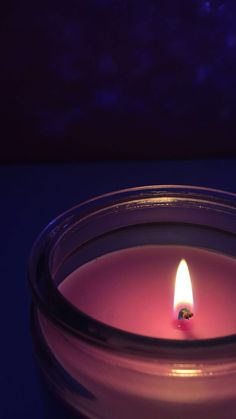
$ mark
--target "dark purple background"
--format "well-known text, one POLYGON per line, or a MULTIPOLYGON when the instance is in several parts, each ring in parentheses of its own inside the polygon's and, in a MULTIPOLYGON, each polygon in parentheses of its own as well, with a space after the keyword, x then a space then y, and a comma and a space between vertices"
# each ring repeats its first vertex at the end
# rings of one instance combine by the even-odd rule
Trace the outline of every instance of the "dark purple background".
POLYGON ((65 0, 35 0, 9 1, 1 13, 2 17, 0 42, 1 58, 1 137, 0 162, 74 161, 105 159, 133 159, 229 157, 236 156, 236 0, 65 0))

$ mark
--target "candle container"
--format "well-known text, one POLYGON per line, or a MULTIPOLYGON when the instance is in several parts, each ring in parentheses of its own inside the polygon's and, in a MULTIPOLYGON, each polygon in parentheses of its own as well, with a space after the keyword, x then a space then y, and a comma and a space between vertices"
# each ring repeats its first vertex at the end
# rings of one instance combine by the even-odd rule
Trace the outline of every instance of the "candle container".
MULTIPOLYGON (((191 419, 201 418, 234 419, 236 414, 236 307, 233 303, 236 289, 236 195, 218 190, 186 186, 149 186, 123 190, 101 196, 74 207, 51 222, 41 234, 33 246, 29 263, 29 279, 33 295, 32 330, 35 351, 40 369, 56 395, 79 416, 101 419, 181 419, 191 415, 191 419), (149 278, 155 278, 155 272, 145 269, 146 274, 142 279, 142 256, 157 250, 165 254, 183 253, 196 254, 203 273, 198 279, 200 296, 195 288, 199 316, 206 319, 206 328, 203 320, 202 332, 186 336, 168 334, 160 324, 164 322, 162 315, 165 296, 151 291, 147 298, 145 292, 158 286, 159 276, 151 283, 149 278), (73 303, 74 290, 71 299, 66 296, 62 285, 75 271, 82 272, 88 265, 92 270, 77 290, 81 299, 77 306, 73 303), (118 254, 117 270, 106 264, 112 272, 110 276, 99 267, 100 261, 118 254), (125 280, 122 275, 119 282, 119 268, 124 268, 130 252, 137 252, 136 263, 129 265, 130 273, 125 280), (138 296, 136 288, 142 290, 143 298, 138 300, 138 311, 132 295, 138 296), (142 322, 152 306, 151 321, 142 322), (118 312, 111 311, 116 303, 118 312), (118 276, 118 280, 113 284, 113 276, 118 276), (122 260, 124 250, 127 258, 122 260), (131 282, 132 268, 135 272, 131 282)), ((150 260, 157 265, 165 262, 165 256, 156 259, 152 256, 150 260)), ((197 311, 194 320, 197 324, 197 311)))

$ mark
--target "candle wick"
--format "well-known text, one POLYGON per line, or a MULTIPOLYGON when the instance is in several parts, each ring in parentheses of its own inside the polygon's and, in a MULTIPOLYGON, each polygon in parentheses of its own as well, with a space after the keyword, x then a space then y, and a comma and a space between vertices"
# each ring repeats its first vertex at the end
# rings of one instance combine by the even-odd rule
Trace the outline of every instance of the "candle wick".
POLYGON ((193 313, 187 308, 183 308, 179 311, 178 318, 179 320, 183 319, 187 319, 188 321, 192 316, 193 318, 193 313))

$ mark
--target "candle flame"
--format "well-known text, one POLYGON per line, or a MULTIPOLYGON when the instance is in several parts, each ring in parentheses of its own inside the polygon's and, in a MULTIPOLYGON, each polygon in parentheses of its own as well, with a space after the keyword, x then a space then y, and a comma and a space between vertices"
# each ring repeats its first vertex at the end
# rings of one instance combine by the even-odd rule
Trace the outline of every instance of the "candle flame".
POLYGON ((177 269, 175 285, 174 300, 174 307, 175 311, 178 308, 182 307, 186 307, 192 310, 193 310, 193 297, 191 279, 187 263, 184 259, 182 259, 179 264, 177 269))

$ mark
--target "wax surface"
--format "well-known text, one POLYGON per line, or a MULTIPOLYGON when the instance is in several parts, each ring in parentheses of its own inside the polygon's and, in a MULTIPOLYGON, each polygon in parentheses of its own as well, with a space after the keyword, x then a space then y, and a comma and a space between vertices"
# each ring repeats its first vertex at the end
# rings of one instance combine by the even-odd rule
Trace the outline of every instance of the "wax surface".
POLYGON ((173 339, 204 339, 230 335, 236 333, 236 306, 235 302, 236 290, 236 260, 230 257, 202 249, 179 246, 170 246, 146 245, 117 251, 98 258, 80 267, 66 278, 59 286, 60 292, 75 306, 88 315, 104 323, 129 332, 146 336, 173 339), (194 317, 188 321, 188 331, 182 331, 175 328, 173 324, 173 308, 174 286, 177 266, 182 258, 187 261, 192 281, 194 301, 194 317))

